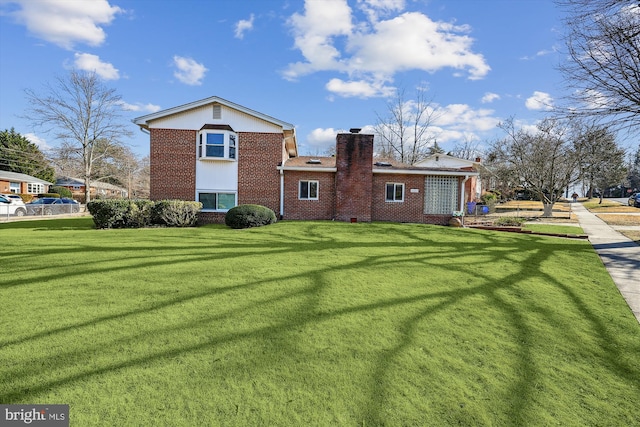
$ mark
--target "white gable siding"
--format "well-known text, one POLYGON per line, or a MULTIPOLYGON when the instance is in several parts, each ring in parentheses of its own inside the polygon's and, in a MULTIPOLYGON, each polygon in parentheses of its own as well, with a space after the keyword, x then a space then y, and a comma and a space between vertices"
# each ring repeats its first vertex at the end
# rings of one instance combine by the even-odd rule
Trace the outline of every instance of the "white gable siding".
POLYGON ((223 124, 231 126, 237 132, 253 132, 276 133, 283 132, 281 127, 258 118, 231 108, 222 105, 221 119, 214 119, 214 113, 213 104, 207 105, 153 120, 149 124, 150 128, 180 129, 187 130, 200 130, 204 124, 223 124))

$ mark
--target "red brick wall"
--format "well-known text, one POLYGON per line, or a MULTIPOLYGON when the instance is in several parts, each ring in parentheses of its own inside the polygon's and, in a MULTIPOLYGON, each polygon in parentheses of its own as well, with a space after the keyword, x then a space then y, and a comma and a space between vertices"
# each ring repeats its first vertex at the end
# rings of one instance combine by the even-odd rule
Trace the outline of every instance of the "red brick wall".
POLYGON ((373 149, 373 135, 352 134, 338 134, 336 145, 336 220, 343 221, 357 220, 367 222, 371 221, 372 199, 372 185, 373 175, 372 171, 373 149))
POLYGON ((280 207, 280 176, 277 167, 282 161, 283 134, 269 133, 254 133, 238 132, 238 204, 258 204, 271 208, 278 216, 280 207))
POLYGON ((171 199, 194 200, 195 196, 196 137, 198 132, 194 130, 160 129, 150 129, 150 200, 171 199))
POLYGON ((424 177, 419 175, 379 174, 375 174, 373 178, 372 201, 372 220, 377 221, 412 222, 418 223, 423 222, 424 212, 424 177), (386 202, 386 183, 404 183, 404 202, 386 202), (411 193, 411 189, 418 189, 418 193, 411 193))
POLYGON ((284 180, 285 200, 283 219, 302 220, 330 220, 334 218, 335 214, 335 173, 331 172, 318 172, 286 171, 284 180), (318 200, 299 200, 299 180, 316 180, 319 184, 318 200))

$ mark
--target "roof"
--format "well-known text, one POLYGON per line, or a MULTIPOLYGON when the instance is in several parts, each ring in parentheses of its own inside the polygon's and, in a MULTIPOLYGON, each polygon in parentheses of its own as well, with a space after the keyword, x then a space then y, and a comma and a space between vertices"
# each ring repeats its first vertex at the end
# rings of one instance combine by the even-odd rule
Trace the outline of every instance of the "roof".
POLYGON ((54 184, 44 180, 25 174, 7 171, 0 170, 0 179, 10 181, 19 182, 34 183, 52 185, 54 184))
POLYGON ((134 123, 143 128, 148 129, 149 122, 161 118, 180 113, 207 105, 217 103, 239 111, 258 118, 273 124, 280 126, 285 130, 294 130, 294 125, 283 121, 240 105, 216 96, 207 98, 178 106, 153 113, 133 119, 134 123))
MULTIPOLYGON (((413 166, 391 159, 377 157, 373 159, 373 173, 433 175, 448 176, 475 176, 480 174, 476 171, 465 170, 458 168, 441 168, 413 166)), ((286 171, 304 171, 327 172, 336 172, 336 157, 303 156, 293 158, 289 158, 284 165, 278 168, 286 171)))
MULTIPOLYGON (((63 186, 71 186, 75 185, 84 186, 84 181, 78 178, 68 177, 63 177, 56 180, 56 185, 63 186)), ((126 191, 126 189, 117 186, 109 183, 98 181, 91 181, 91 186, 95 188, 99 188, 104 189, 122 191, 126 191)))

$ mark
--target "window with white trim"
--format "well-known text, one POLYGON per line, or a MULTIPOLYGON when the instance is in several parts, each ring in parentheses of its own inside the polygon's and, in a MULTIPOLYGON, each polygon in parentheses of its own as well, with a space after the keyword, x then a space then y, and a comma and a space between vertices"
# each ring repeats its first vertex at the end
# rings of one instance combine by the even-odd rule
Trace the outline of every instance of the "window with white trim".
POLYGON ((198 192, 198 201, 203 204, 203 211, 218 211, 225 212, 232 208, 236 206, 236 193, 214 192, 198 192))
POLYGON ((318 200, 318 194, 319 182, 311 180, 300 180, 299 183, 299 200, 318 200))
POLYGON ((451 214, 458 209, 458 178, 449 176, 427 176, 425 179, 425 184, 424 199, 425 201, 424 214, 451 214))
POLYGON ((385 200, 388 202, 404 202, 404 183, 386 183, 386 195, 385 200))
POLYGON ((198 151, 198 158, 202 159, 221 160, 236 160, 237 135, 234 133, 229 131, 215 130, 203 130, 199 132, 198 151))
POLYGON ((45 192, 44 184, 36 183, 28 183, 27 186, 27 192, 30 194, 41 194, 45 192))

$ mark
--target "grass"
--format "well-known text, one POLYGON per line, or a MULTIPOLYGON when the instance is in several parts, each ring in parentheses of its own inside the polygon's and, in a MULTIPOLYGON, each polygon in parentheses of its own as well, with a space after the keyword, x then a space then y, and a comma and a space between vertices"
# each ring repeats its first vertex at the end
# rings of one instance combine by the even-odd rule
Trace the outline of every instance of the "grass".
POLYGON ((219 225, 190 229, 94 230, 88 217, 70 219, 0 224, 2 271, 0 278, 0 403, 70 403, 72 425, 270 426, 329 425, 360 426, 449 425, 606 426, 633 425, 640 417, 637 400, 640 390, 640 327, 588 242, 517 234, 422 225, 313 222, 285 222, 250 230, 231 230, 219 225))
POLYGON ((624 213, 624 212, 637 213, 639 212, 638 208, 626 205, 622 205, 619 203, 611 200, 603 199, 602 204, 599 203, 601 199, 596 198, 594 199, 590 199, 584 202, 583 204, 586 208, 595 213, 609 212, 613 212, 624 213))
POLYGON ((543 233, 573 234, 582 234, 584 233, 581 227, 577 226, 566 225, 544 224, 537 224, 527 223, 523 225, 523 229, 543 233))

